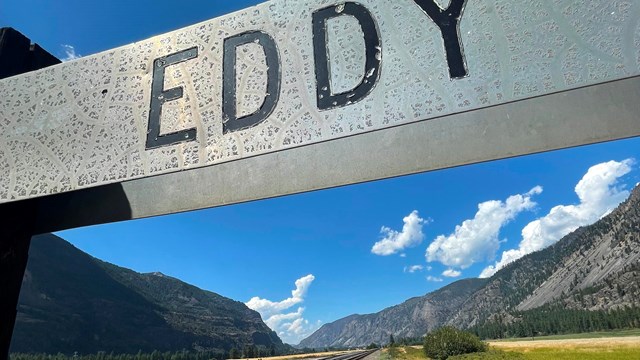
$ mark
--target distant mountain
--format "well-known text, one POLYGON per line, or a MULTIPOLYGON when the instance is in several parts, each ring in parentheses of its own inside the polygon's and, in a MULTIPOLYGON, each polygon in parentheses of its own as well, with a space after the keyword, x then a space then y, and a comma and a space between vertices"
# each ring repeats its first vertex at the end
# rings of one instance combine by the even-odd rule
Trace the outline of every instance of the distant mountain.
POLYGON ((308 337, 300 342, 298 348, 350 347, 367 345, 373 342, 384 345, 389 339, 390 334, 403 337, 417 337, 445 322, 468 297, 485 284, 485 279, 466 279, 456 282, 424 296, 412 298, 399 305, 387 308, 375 314, 359 315, 352 315, 325 325, 308 337))
POLYGON ((565 303, 567 308, 590 310, 605 310, 640 304, 640 187, 637 187, 628 199, 611 213, 592 225, 580 228, 544 250, 530 254, 514 262, 495 274, 484 287, 473 294, 447 323, 460 327, 469 327, 482 322, 498 314, 508 314, 515 311, 534 309, 550 303, 565 303), (624 294, 616 290, 624 288, 624 294), (590 294, 585 297, 585 291, 590 294))
POLYGON ((18 315, 10 352, 46 353, 69 352, 94 353, 101 351, 119 353, 190 350, 228 351, 232 348, 242 349, 246 345, 254 345, 259 348, 280 350, 285 346, 274 332, 265 325, 258 313, 248 308, 242 303, 196 287, 159 273, 143 274, 100 261, 79 250, 59 237, 50 234, 33 237, 31 245, 29 261, 23 282, 19 303, 18 315))
POLYGON ((354 315, 326 324, 300 343, 298 347, 321 348, 331 346, 363 346, 372 342, 386 343, 391 333, 397 338, 421 336, 432 329, 445 325, 468 328, 499 318, 513 320, 516 313, 551 305, 560 305, 565 309, 588 310, 602 310, 619 309, 640 304, 640 187, 636 187, 629 199, 611 213, 592 225, 580 228, 544 250, 527 255, 502 269, 489 279, 469 279, 456 282, 424 296, 410 299, 403 303, 383 310, 375 314, 354 315))

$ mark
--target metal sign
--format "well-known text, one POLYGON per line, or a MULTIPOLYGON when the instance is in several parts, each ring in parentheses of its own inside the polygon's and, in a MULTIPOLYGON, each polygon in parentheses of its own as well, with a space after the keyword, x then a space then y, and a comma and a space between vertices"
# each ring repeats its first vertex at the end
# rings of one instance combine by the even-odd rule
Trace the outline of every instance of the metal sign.
MULTIPOLYGON (((342 139, 341 152, 326 156, 286 157, 289 169, 312 158, 318 163, 304 166, 330 169, 332 162, 349 175, 338 180, 265 192, 270 196, 581 144, 640 135, 636 116, 640 69, 640 2, 617 0, 557 0, 553 2, 485 0, 361 0, 354 2, 319 0, 275 0, 239 12, 96 55, 0 81, 0 203, 161 175, 196 169, 272 153, 302 154, 304 144, 331 152, 325 141, 342 139), (391 162, 395 147, 421 149, 412 159, 399 159, 397 170, 391 162), (338 157, 357 159, 359 150, 379 161, 345 164, 338 157), (475 152, 469 144, 494 142, 503 146, 496 150, 475 152), (423 136, 401 144, 400 125, 423 136), (599 106, 580 118, 568 116, 595 101, 599 106), (363 144, 353 136, 372 132, 376 135, 363 144), (461 156, 449 153, 438 156, 440 147, 459 150, 461 156), (601 87, 617 80, 623 94, 613 96, 616 87, 601 87), (578 91, 563 101, 556 94, 570 90, 578 91), (566 113, 562 123, 554 124, 552 119, 566 113), (525 99, 539 108, 516 104, 525 99), (381 164, 392 170, 376 173, 381 164), (505 110, 492 109, 501 103, 505 110)), ((221 175, 254 185, 269 172, 256 173, 255 161, 244 166, 211 168, 236 173, 221 175)), ((142 211, 147 215, 257 198, 247 195, 200 204, 176 204, 159 211, 142 211)), ((180 184, 173 176, 166 184, 180 184)), ((144 183, 159 186, 159 179, 144 183)))

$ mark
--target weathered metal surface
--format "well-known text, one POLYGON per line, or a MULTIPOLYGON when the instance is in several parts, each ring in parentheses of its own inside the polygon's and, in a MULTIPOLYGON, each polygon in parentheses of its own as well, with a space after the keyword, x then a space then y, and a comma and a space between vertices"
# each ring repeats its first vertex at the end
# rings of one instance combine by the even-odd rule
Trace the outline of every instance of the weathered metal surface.
MULTIPOLYGON (((329 171, 347 151, 355 152, 346 158, 362 160, 349 165, 351 177, 336 181, 336 185, 413 172, 640 134, 636 119, 618 119, 617 107, 585 124, 580 109, 553 101, 553 109, 534 107, 514 113, 486 108, 514 101, 640 75, 640 2, 629 0, 565 0, 543 1, 468 0, 459 20, 460 60, 442 34, 456 34, 444 25, 450 18, 437 19, 427 0, 359 0, 363 9, 328 0, 275 0, 236 13, 113 50, 43 70, 0 81, 0 203, 189 170, 168 182, 151 180, 145 184, 174 184, 177 192, 190 191, 180 181, 201 173, 191 170, 277 152, 269 157, 301 183, 310 183, 295 192, 331 185, 329 181, 321 185, 305 177, 328 174, 295 172, 296 164, 318 161, 329 171), (275 107, 264 121, 227 133, 222 126, 228 121, 257 113, 269 95, 268 49, 258 41, 236 48, 236 114, 224 114, 224 40, 252 32, 261 32, 273 38, 279 59, 280 89, 275 107), (197 57, 166 67, 163 89, 172 100, 161 101, 160 136, 195 129, 195 137, 147 147, 151 105, 152 87, 156 61, 197 46, 197 57), (314 45, 314 13, 330 7, 349 14, 324 19, 331 94, 345 94, 346 100, 321 104, 327 90, 317 89, 320 47, 314 45), (389 146, 399 146, 392 137, 401 133, 407 135, 407 160, 386 156, 389 146), (349 137, 339 150, 324 142, 349 137), (381 46, 372 51, 377 37, 368 32, 377 30, 381 46), (379 175, 371 166, 395 169, 379 175), (313 148, 296 152, 291 149, 313 144, 313 148), (577 127, 565 134, 562 129, 568 124, 577 127), (559 121, 541 118, 551 112, 559 121), (313 152, 313 159, 295 156, 313 152), (367 137, 361 134, 384 129, 367 137), (489 112, 469 112, 481 108, 489 112), (376 82, 369 90, 367 81, 376 82), (444 147, 455 154, 441 152, 444 147), (372 28, 368 16, 376 23, 372 28)), ((237 172, 218 176, 272 189, 264 193, 287 193, 272 183, 260 158, 211 168, 205 173, 237 172)), ((601 107, 620 106, 633 108, 638 99, 593 98, 601 107)), ((154 196, 152 189, 132 196, 154 196)), ((202 205, 184 204, 180 208, 196 208, 202 205)), ((633 79, 630 90, 637 90, 638 82, 633 79)), ((236 199, 256 197, 248 194, 236 199)))
POLYGON ((96 224, 140 218, 237 203, 338 186, 509 157, 640 135, 640 77, 617 81, 482 109, 316 144, 198 169, 129 181, 104 187, 83 190, 40 199, 37 232, 46 232, 96 224))

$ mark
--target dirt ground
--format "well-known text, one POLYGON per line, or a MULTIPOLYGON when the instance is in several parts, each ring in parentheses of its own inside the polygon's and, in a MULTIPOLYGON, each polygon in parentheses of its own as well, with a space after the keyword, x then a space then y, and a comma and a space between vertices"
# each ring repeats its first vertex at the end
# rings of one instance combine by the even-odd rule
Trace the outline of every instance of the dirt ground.
POLYGON ((289 360, 313 359, 326 357, 344 353, 348 353, 350 351, 337 351, 333 352, 320 352, 307 354, 289 355, 270 357, 259 358, 245 359, 244 360, 289 360))

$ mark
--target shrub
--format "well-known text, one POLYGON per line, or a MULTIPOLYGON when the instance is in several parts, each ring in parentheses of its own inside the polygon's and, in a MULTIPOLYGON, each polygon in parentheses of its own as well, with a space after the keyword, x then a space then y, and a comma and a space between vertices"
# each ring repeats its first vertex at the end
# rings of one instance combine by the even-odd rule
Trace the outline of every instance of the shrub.
POLYGON ((484 352, 488 350, 488 345, 480 340, 478 337, 471 333, 458 330, 452 327, 443 327, 426 335, 424 342, 424 350, 427 357, 438 360, 444 360, 451 356, 479 352, 484 352))

